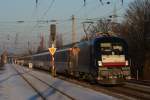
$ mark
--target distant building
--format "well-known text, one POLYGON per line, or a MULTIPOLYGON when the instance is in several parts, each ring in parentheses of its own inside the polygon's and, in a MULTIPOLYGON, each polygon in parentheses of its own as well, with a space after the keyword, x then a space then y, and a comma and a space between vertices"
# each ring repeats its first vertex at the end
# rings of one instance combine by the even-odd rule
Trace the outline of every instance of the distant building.
POLYGON ((7 51, 5 50, 1 55, 1 63, 2 65, 7 63, 7 51))

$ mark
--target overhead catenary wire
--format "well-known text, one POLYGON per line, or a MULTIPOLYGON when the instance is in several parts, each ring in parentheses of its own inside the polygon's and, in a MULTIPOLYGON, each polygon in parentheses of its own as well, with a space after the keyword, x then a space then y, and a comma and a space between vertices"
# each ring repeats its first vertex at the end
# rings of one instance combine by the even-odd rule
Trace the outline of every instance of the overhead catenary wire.
MULTIPOLYGON (((48 8, 43 14, 41 18, 45 15, 46 15, 49 10, 51 9, 53 4, 55 0, 52 0, 49 7, 48 8)), ((0 23, 18 23, 16 22, 21 23, 18 21, 3 21, 5 22, 0 21, 0 23)), ((40 21, 23 21, 26 22, 31 23, 36 22, 34 23, 40 23, 40 21)), ((65 21, 66 20, 55 20, 61 22, 65 21)), ((47 20, 48 23, 53 21, 51 20, 47 20)), ((81 6, 81 8, 79 10, 84 7, 85 6, 81 6)), ((113 11, 109 12, 108 14, 112 12, 113 11)), ((68 18, 66 21, 69 21, 68 18)), ((32 14, 34 15, 34 11, 32 14)), ((38 24, 34 25, 36 26, 38 24)), ((86 3, 86 5, 87 5, 87 4, 86 3)), ((91 10, 91 12, 92 12, 92 11, 91 10)), ((104 15, 104 17, 105 17, 105 16, 104 15)), ((41 21, 42 23, 42 20, 41 21)), ((43 21, 44 23, 44 20, 43 21)), ((45 22, 46 22, 46 21, 45 20, 45 22)))
MULTIPOLYGON (((51 9, 54 4, 55 0, 52 0, 49 6, 45 12, 44 12, 40 18, 41 20, 44 16, 44 14, 45 16, 50 9, 51 9)), ((37 22, 33 27, 31 30, 31 34, 32 33, 34 29, 38 26, 39 23, 37 22)))
MULTIPOLYGON (((32 33, 36 31, 35 28, 37 29, 37 28, 43 31, 45 30, 46 32, 46 29, 41 29, 41 27, 39 27, 39 23, 41 26, 41 24, 45 24, 46 25, 52 22, 53 22, 55 21, 53 20, 44 20, 46 21, 37 19, 36 20, 29 18, 30 19, 32 20, 24 21, 22 24, 20 19, 20 21, 14 21, 16 20, 12 21, 0 21, 0 23, 3 23, 1 24, 6 23, 7 25, 7 22, 9 26, 10 24, 14 26, 10 27, 12 28, 16 27, 17 24, 19 24, 19 27, 23 25, 23 23, 35 24, 35 26, 31 26, 30 29, 28 29, 25 27, 23 31, 23 32, 28 31, 32 33)), ((88 20, 93 21, 94 21, 98 20, 102 18, 109 17, 112 11, 110 12, 109 12, 106 14, 98 17, 92 18, 93 17, 89 18, 91 17, 85 18, 81 18, 78 16, 79 17, 75 19, 81 22, 84 21, 90 21, 88 20)), ((41 19, 48 14, 48 13, 53 7, 56 0, 50 0, 50 3, 47 9, 43 9, 46 11, 44 12, 43 12, 41 17, 40 17, 41 19)), ((67 19, 62 19, 54 20, 57 22, 60 24, 61 22, 61 24, 64 23, 71 21, 70 18, 65 18, 67 19)), ((36 15, 39 7, 39 1, 41 0, 35 0, 38 1, 37 6, 36 8, 34 4, 34 8, 35 7, 33 12, 31 16, 32 17, 36 15)), ((80 6, 76 12, 77 13, 79 13, 83 10, 85 9, 83 9, 84 7, 83 3, 80 9, 80 6)), ((89 2, 87 1, 89 0, 84 0, 86 1, 86 5, 87 7, 91 6, 92 3, 88 3, 91 2, 95 1, 93 0, 89 1, 89 2)), ((93 10, 93 13, 95 9, 96 8, 90 10, 91 13, 93 10)), ((105 3, 104 0, 100 0, 98 1, 103 1, 103 3, 105 3)), ((7 26, 5 31, 8 30, 7 27, 10 28, 7 26)), ((70 31, 66 33, 71 33, 71 31, 70 31)), ((80 30, 78 29, 82 27, 80 27, 76 29, 80 30)), ((61 33, 65 33, 67 32, 63 32, 61 33)), ((30 26, 28 25, 27 25, 28 27, 30 26)), ((3 27, 2 25, 1 29, 3 27)), ((14 31, 12 30, 11 30, 9 31, 14 31)), ((12 33, 17 33, 15 32, 14 32, 12 33)), ((17 28, 19 29, 18 26, 17 28)), ((98 9, 97 7, 96 9, 98 9)), ((75 13, 74 15, 76 15, 75 13)), ((21 33, 21 30, 20 31, 21 33)))
POLYGON ((56 0, 52 0, 49 6, 46 11, 45 11, 41 17, 41 18, 45 16, 52 7, 55 1, 56 0))

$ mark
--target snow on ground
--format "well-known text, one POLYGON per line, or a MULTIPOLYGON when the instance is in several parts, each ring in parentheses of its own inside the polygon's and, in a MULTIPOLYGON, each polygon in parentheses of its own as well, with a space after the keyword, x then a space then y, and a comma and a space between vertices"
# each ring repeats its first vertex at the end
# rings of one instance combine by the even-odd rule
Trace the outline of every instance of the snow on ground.
POLYGON ((92 90, 93 89, 86 88, 82 86, 71 83, 68 82, 60 79, 51 77, 49 74, 38 71, 32 70, 21 66, 15 65, 7 64, 2 68, 0 68, 0 100, 41 100, 41 99, 33 89, 29 86, 27 82, 23 80, 23 79, 14 69, 14 67, 18 69, 23 75, 24 76, 29 79, 30 82, 43 93, 44 96, 49 100, 65 100, 70 99, 59 92, 44 84, 38 80, 27 74, 30 73, 34 75, 47 83, 52 86, 56 88, 60 91, 64 92, 77 100, 114 100, 118 99, 103 93, 92 90))
POLYGON ((34 90, 21 78, 23 77, 20 77, 12 67, 13 66, 11 66, 8 64, 7 64, 3 67, 3 71, 1 68, 0 73, 0 100, 41 100, 34 90))
POLYGON ((86 88, 82 86, 71 83, 68 82, 60 79, 51 77, 50 75, 46 73, 42 73, 38 71, 31 70, 29 71, 29 69, 25 68, 23 68, 19 66, 20 67, 15 67, 17 68, 21 71, 23 71, 23 69, 27 71, 27 70, 31 73, 42 80, 48 83, 54 87, 55 87, 61 91, 65 92, 66 93, 74 98, 78 100, 115 100, 118 99, 113 97, 100 92, 98 92, 88 88, 86 88))

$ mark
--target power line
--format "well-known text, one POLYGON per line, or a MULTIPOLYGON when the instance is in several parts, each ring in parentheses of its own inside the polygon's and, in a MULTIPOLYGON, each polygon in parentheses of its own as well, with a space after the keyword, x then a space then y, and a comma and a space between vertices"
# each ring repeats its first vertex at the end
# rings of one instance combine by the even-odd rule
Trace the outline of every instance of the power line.
MULTIPOLYGON (((47 14, 47 13, 52 7, 55 1, 56 0, 52 0, 48 8, 43 14, 40 18, 40 19, 44 18, 42 17, 47 14)), ((39 23, 37 22, 33 27, 31 30, 31 34, 35 28, 36 28, 39 23)))
POLYGON ((55 1, 56 0, 52 0, 52 1, 49 6, 48 8, 43 14, 41 18, 46 15, 49 10, 51 9, 55 1))
MULTIPOLYGON (((43 15, 41 16, 41 18, 46 15, 47 13, 52 7, 55 1, 55 0, 52 0, 47 10, 43 13, 43 15)), ((32 29, 31 32, 34 30, 35 27, 37 27, 37 26, 41 22, 45 23, 46 22, 49 23, 49 22, 53 22, 52 20, 48 20, 44 22, 44 20, 43 21, 41 20, 41 21, 30 21, 30 22, 36 22, 36 25, 32 29)), ((63 21, 63 20, 55 20, 55 22, 57 21, 58 22, 58 21, 63 21)), ((78 20, 86 20, 86 19, 80 19, 78 18, 78 20)), ((80 11, 84 6, 83 6, 79 10, 80 11)), ((70 21, 70 19, 69 20, 67 19, 66 21, 70 21)), ((96 18, 92 19, 95 20, 96 18)), ((97 19, 100 19, 100 18, 97 18, 97 19)), ((104 16, 105 17, 105 16, 104 16)), ((65 20, 64 21, 65 21, 65 20)))

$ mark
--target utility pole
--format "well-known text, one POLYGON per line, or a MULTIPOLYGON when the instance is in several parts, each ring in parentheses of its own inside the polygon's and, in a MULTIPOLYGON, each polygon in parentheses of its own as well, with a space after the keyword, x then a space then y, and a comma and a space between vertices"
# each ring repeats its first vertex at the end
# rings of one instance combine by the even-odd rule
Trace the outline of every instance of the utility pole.
POLYGON ((50 26, 50 30, 51 44, 52 42, 51 46, 52 44, 51 48, 48 48, 51 55, 51 59, 50 64, 52 75, 53 76, 55 77, 56 75, 56 67, 54 66, 55 64, 53 63, 55 63, 54 59, 54 55, 56 51, 55 44, 56 30, 56 25, 55 24, 51 24, 50 26))
POLYGON ((113 22, 116 23, 118 22, 117 14, 116 3, 115 1, 113 12, 113 22))
POLYGON ((28 44, 27 42, 28 46, 28 51, 29 49, 30 43, 28 39, 28 44))
POLYGON ((55 41, 56 35, 56 24, 52 24, 50 25, 50 29, 49 42, 49 47, 53 46, 52 45, 52 44, 55 45, 55 43, 56 39, 55 41))
POLYGON ((14 47, 16 51, 18 44, 18 33, 16 33, 14 44, 15 47, 14 47))
POLYGON ((116 7, 116 3, 115 1, 114 6, 112 18, 112 32, 115 32, 117 30, 115 29, 118 22, 117 16, 118 18, 117 13, 116 7))
POLYGON ((44 42, 44 38, 43 33, 41 33, 40 40, 40 46, 43 51, 45 49, 44 42))
POLYGON ((72 43, 75 43, 76 41, 76 35, 75 22, 75 17, 76 16, 72 15, 72 43))

